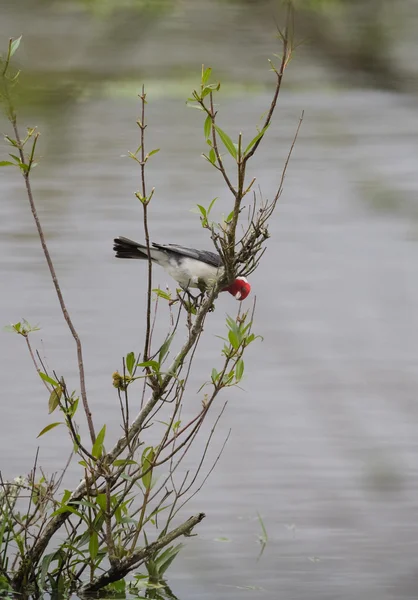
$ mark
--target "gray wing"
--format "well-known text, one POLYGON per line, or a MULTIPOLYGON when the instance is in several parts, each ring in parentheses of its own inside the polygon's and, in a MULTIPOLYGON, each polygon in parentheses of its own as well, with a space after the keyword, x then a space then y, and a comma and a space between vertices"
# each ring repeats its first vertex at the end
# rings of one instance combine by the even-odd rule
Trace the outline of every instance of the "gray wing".
POLYGON ((152 245, 156 248, 167 252, 168 253, 173 253, 178 255, 187 257, 202 261, 215 267, 222 267, 222 261, 219 255, 215 253, 210 251, 193 249, 184 247, 180 245, 174 244, 170 244, 164 245, 152 242, 152 245))

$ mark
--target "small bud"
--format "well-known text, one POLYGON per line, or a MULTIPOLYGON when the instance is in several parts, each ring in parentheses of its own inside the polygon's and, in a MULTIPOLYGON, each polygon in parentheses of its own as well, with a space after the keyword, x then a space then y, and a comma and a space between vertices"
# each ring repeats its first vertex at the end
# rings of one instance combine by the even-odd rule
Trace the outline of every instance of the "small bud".
POLYGON ((128 385, 132 379, 129 375, 124 377, 117 372, 117 371, 112 374, 112 379, 113 379, 112 383, 115 388, 119 390, 124 391, 126 390, 128 385))

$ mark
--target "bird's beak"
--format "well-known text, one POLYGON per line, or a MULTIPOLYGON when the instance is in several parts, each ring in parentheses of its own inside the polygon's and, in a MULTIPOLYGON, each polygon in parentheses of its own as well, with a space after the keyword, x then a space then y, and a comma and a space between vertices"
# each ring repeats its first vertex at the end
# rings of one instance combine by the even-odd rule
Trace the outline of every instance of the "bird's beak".
POLYGON ((242 291, 238 291, 235 295, 235 297, 237 300, 241 300, 242 293, 240 292, 242 291))

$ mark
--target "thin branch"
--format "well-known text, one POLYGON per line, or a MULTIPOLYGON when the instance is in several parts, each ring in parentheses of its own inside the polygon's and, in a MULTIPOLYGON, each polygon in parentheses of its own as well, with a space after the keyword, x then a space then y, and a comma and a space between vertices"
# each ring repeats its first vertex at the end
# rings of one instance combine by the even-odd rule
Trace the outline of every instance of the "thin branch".
POLYGON ((80 385, 82 399, 92 444, 96 441, 92 415, 88 403, 86 390, 84 366, 81 341, 67 309, 61 289, 47 244, 43 230, 37 211, 32 191, 30 179, 30 171, 29 164, 26 163, 18 128, 15 114, 12 123, 13 128, 21 161, 23 165, 27 165, 28 169, 22 171, 28 198, 31 210, 36 226, 45 258, 47 263, 59 302, 63 316, 74 339, 76 344, 80 385))
MULTIPOLYGON (((284 73, 292 54, 292 41, 289 37, 289 31, 291 26, 291 22, 293 18, 293 10, 291 2, 289 2, 287 9, 285 29, 283 34, 279 33, 282 40, 282 57, 280 67, 277 71, 273 65, 271 65, 277 76, 277 82, 275 91, 271 102, 270 107, 263 125, 262 130, 265 130, 270 124, 277 102, 284 73)), ((245 163, 252 157, 258 148, 264 136, 263 134, 257 141, 249 152, 245 155, 244 160, 245 163)))
POLYGON ((138 550, 128 557, 121 560, 119 565, 111 567, 94 581, 86 584, 81 589, 81 593, 90 593, 98 591, 107 585, 124 577, 136 566, 143 562, 147 558, 160 550, 182 535, 190 534, 191 530, 205 518, 205 514, 201 513, 192 517, 171 532, 145 547, 138 550))
MULTIPOLYGON (((29 335, 25 335, 25 340, 32 360, 36 370, 37 370, 38 374, 42 373, 35 358, 31 345, 29 338, 29 335)), ((45 386, 48 392, 51 393, 51 389, 47 382, 43 379, 41 377, 41 379, 45 386)))
POLYGON ((146 192, 145 169, 146 162, 145 145, 145 129, 147 125, 145 123, 145 111, 146 97, 144 85, 140 96, 141 102, 141 120, 137 122, 140 128, 141 154, 141 162, 140 160, 142 196, 141 200, 143 208, 143 220, 145 239, 147 251, 148 273, 147 305, 146 312, 146 330, 143 357, 143 361, 149 361, 151 326, 151 310, 152 288, 152 263, 150 245, 150 238, 148 224, 148 206, 154 191, 153 189, 148 199, 146 192))
POLYGON ((216 114, 217 114, 214 109, 213 96, 212 90, 210 93, 210 111, 208 112, 206 108, 202 101, 201 105, 207 113, 211 118, 212 124, 212 142, 215 153, 218 163, 220 171, 229 189, 235 198, 237 193, 228 176, 226 171, 218 148, 216 132, 215 124, 216 114))
MULTIPOLYGON (((29 476, 28 480, 31 484, 32 491, 29 499, 28 506, 26 514, 26 523, 28 523, 31 509, 33 500, 33 491, 35 487, 35 479, 39 453, 39 447, 37 447, 33 466, 32 471, 29 476)), ((24 532, 24 544, 27 552, 28 547, 27 543, 28 531, 28 526, 26 526, 24 532)))
MULTIPOLYGON (((192 498, 196 496, 205 484, 208 479, 215 468, 221 457, 223 453, 225 447, 229 439, 231 433, 231 429, 230 429, 222 445, 220 450, 213 463, 211 467, 200 484, 194 492, 178 507, 173 516, 174 517, 192 498)), ((184 491, 179 495, 183 495, 184 491)))
POLYGON ((304 111, 302 111, 296 131, 289 151, 288 153, 282 173, 278 190, 272 203, 274 208, 282 192, 283 188, 284 181, 289 163, 296 141, 298 137, 299 133, 304 117, 304 111))

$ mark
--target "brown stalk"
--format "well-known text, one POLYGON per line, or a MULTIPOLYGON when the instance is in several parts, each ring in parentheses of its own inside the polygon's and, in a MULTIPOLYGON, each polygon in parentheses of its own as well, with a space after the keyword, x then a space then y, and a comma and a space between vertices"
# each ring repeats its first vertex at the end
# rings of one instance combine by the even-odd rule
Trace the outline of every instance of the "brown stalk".
POLYGON ((94 444, 96 438, 92 416, 88 403, 86 390, 84 366, 81 341, 67 309, 51 256, 46 241, 42 226, 39 218, 34 200, 30 179, 30 175, 36 144, 40 133, 36 133, 33 143, 31 157, 27 163, 23 151, 22 143, 17 126, 17 121, 15 113, 11 111, 11 121, 15 136, 22 165, 26 165, 27 169, 22 168, 22 175, 24 180, 31 211, 36 225, 42 248, 50 273, 64 318, 76 344, 81 395, 92 444, 94 444))
POLYGON ((147 249, 148 269, 147 310, 146 308, 146 330, 143 357, 144 362, 149 360, 151 325, 151 311, 152 289, 152 265, 150 245, 150 239, 148 223, 148 205, 151 199, 153 190, 149 198, 147 198, 146 191, 145 169, 146 161, 145 146, 144 148, 145 138, 145 129, 147 126, 145 123, 145 111, 146 97, 144 85, 142 85, 142 92, 139 97, 141 101, 141 120, 137 122, 140 129, 141 155, 140 167, 141 171, 141 185, 143 213, 143 220, 145 239, 147 249))

